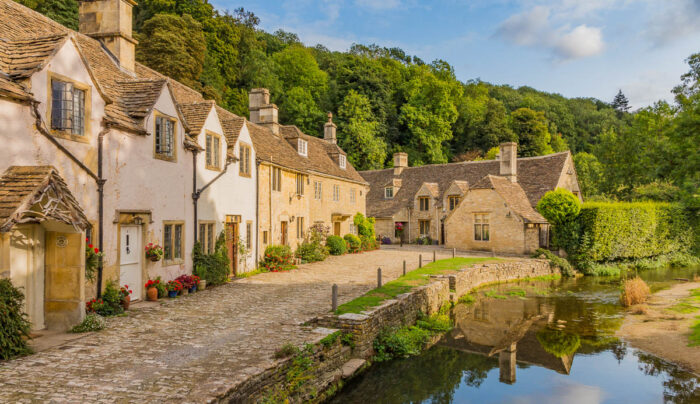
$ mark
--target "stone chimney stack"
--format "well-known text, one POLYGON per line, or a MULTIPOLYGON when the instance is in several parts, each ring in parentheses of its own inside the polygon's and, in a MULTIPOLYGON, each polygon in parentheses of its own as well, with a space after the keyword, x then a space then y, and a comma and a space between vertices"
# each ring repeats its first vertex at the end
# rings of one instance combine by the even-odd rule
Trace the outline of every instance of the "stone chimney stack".
POLYGON ((404 169, 408 167, 408 157, 407 153, 403 152, 398 152, 393 154, 394 171, 394 175, 400 175, 404 169))
POLYGON ((268 89, 262 88, 253 88, 249 94, 249 102, 250 122, 264 126, 270 129, 275 135, 279 135, 278 107, 274 104, 270 104, 270 93, 268 89))
POLYGON ((79 0, 79 32, 90 36, 100 41, 118 60, 120 67, 132 73, 135 71, 135 47, 138 43, 132 36, 132 8, 137 4, 132 0, 79 0))
POLYGON ((337 144, 336 131, 337 127, 332 121, 333 114, 330 111, 328 114, 328 121, 324 125, 324 139, 328 142, 333 144, 337 144))
POLYGON ((505 143, 501 143, 499 147, 500 151, 499 155, 500 165, 500 170, 499 174, 507 178, 512 182, 517 182, 517 143, 513 142, 507 142, 505 143))

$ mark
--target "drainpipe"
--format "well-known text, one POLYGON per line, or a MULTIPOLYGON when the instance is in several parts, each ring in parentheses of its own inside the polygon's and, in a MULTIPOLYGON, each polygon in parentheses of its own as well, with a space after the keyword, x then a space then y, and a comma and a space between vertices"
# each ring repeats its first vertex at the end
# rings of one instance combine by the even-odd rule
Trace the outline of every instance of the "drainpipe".
POLYGON ((194 212, 193 214, 194 220, 193 228, 194 234, 194 242, 197 243, 198 229, 197 221, 198 217, 197 208, 198 204, 199 194, 197 191, 197 150, 192 150, 193 158, 193 191, 192 195, 194 212))
MULTIPOLYGON (((269 237, 268 244, 275 244, 272 241, 273 234, 272 229, 273 229, 272 212, 272 191, 273 193, 272 184, 272 180, 273 176, 274 166, 270 165, 269 168, 269 182, 268 186, 269 190, 268 194, 269 198, 268 209, 269 207, 269 237)), ((277 185, 281 190, 281 183, 277 185)), ((281 178, 281 172, 280 175, 281 178)))
POLYGON ((256 193, 255 191, 256 199, 256 203, 255 208, 256 210, 255 217, 255 268, 258 269, 259 249, 259 236, 258 232, 260 227, 259 226, 259 171, 260 161, 256 159, 256 174, 255 185, 256 193))

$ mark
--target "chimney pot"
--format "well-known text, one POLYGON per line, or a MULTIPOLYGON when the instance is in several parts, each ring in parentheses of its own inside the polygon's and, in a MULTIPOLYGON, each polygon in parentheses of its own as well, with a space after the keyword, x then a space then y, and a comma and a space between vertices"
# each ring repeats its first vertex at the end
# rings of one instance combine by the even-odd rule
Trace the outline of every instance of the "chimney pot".
POLYGON ((328 112, 328 121, 324 125, 324 140, 330 143, 335 144, 337 143, 336 131, 337 127, 332 120, 333 114, 330 112, 328 112))
POLYGON ((394 175, 400 175, 403 170, 403 169, 408 167, 408 157, 407 153, 403 152, 396 152, 398 153, 394 153, 393 157, 394 167, 394 175))
POLYGON ((517 143, 513 142, 500 143, 499 150, 499 155, 500 167, 499 174, 507 178, 512 182, 517 182, 517 143))
POLYGON ((132 0, 84 0, 79 2, 79 32, 99 40, 118 60, 120 67, 133 73, 135 69, 135 47, 138 43, 132 36, 132 8, 137 4, 132 0))
POLYGON ((268 89, 262 88, 253 88, 249 94, 249 105, 250 121, 268 128, 275 134, 279 134, 278 107, 274 104, 270 104, 270 93, 268 89))

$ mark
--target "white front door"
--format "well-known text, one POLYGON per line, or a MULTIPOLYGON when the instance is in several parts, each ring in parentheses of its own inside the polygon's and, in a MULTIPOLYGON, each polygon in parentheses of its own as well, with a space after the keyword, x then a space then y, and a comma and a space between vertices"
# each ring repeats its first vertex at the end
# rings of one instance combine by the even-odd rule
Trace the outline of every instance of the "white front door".
POLYGON ((120 286, 127 285, 133 292, 131 296, 131 300, 141 299, 142 291, 144 283, 142 279, 141 258, 143 254, 141 243, 141 230, 140 226, 121 226, 120 256, 120 286))

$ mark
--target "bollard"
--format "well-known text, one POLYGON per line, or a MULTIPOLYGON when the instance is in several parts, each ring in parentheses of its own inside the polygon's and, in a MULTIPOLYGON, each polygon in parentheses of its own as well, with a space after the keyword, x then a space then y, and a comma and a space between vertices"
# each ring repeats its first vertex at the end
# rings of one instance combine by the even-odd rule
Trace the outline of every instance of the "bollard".
POLYGON ((422 268, 422 254, 420 254, 419 257, 419 268, 422 268))
POLYGON ((406 273, 406 262, 404 259, 403 264, 403 274, 405 277, 406 273))
POLYGON ((456 248, 453 248, 452 251, 452 258, 455 258, 456 252, 456 248))
POLYGON ((382 287, 382 271, 380 266, 377 270, 377 287, 380 288, 382 287))
POLYGON ((338 304, 337 305, 338 299, 338 286, 337 284, 333 284, 332 287, 332 311, 334 312, 337 310, 338 304))
POLYGON ((436 250, 434 250, 433 253, 433 262, 437 261, 436 260, 436 250))

